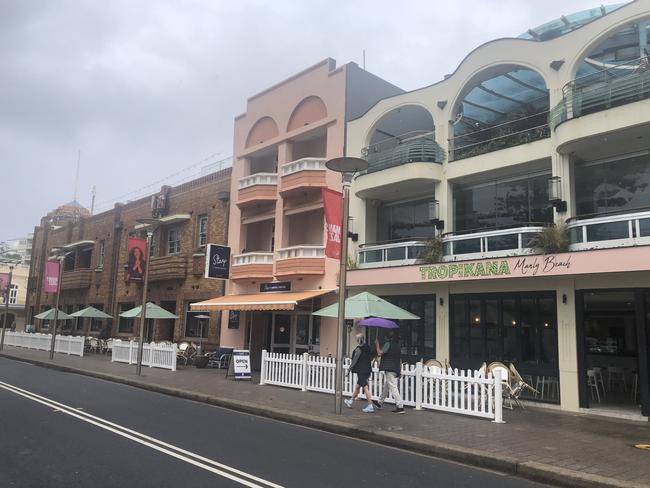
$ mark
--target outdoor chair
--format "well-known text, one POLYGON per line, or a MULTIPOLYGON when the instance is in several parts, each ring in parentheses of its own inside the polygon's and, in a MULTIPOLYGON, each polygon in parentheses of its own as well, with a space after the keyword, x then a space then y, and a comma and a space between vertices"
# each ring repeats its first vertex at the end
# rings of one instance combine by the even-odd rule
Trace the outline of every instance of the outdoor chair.
POLYGON ((514 404, 521 406, 518 397, 521 392, 514 389, 511 383, 511 378, 512 374, 510 369, 500 362, 494 362, 487 366, 488 373, 492 373, 493 377, 498 370, 501 375, 502 391, 502 395, 504 399, 508 400, 508 404, 507 408, 513 409, 514 404))
POLYGON ((183 343, 179 348, 177 355, 177 362, 179 362, 186 366, 192 364, 194 357, 198 354, 196 349, 192 344, 183 343), (185 347, 182 346, 185 345, 185 347))
POLYGON ((222 369, 228 369, 232 355, 233 348, 224 348, 220 347, 215 351, 211 353, 207 354, 208 358, 208 367, 222 369))
POLYGON ((513 392, 516 392, 517 394, 515 399, 517 403, 523 407, 519 401, 518 402, 519 397, 524 391, 528 390, 535 395, 539 395, 539 391, 526 382, 524 380, 516 368, 513 363, 511 363, 509 369, 512 375, 512 380, 513 384, 512 386, 513 392))
POLYGON ((424 366, 431 368, 435 367, 440 369, 441 370, 445 369, 444 368, 443 364, 439 361, 435 359, 431 359, 429 360, 425 361, 424 366))
POLYGON ((592 399, 597 399, 598 403, 602 402, 601 401, 598 382, 597 378, 596 373, 593 369, 587 369, 587 385, 590 391, 592 399), (594 394, 595 391, 595 396, 594 394))

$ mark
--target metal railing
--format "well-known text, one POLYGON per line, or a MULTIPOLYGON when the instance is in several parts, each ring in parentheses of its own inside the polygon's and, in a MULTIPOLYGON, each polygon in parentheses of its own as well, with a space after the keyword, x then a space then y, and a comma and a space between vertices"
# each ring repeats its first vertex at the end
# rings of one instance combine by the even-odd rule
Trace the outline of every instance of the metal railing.
POLYGON ((392 241, 381 243, 367 244, 361 245, 358 254, 358 268, 363 269, 385 267, 400 266, 416 264, 427 245, 425 240, 409 239, 411 240, 392 241))
POLYGON ((368 162, 369 167, 365 173, 370 173, 405 164, 415 162, 443 163, 445 156, 443 148, 435 141, 435 136, 434 132, 428 131, 414 131, 394 137, 390 137, 363 149, 363 155, 368 162))
POLYGON ((620 247, 626 247, 650 244, 650 211, 646 210, 641 212, 616 213, 586 218, 577 217, 567 221, 567 227, 569 231, 569 250, 574 251, 620 247))
POLYGON ((561 123, 571 119, 605 110, 644 99, 650 98, 650 60, 646 58, 640 58, 629 62, 607 67, 597 72, 574 79, 563 87, 563 99, 551 110, 550 119, 551 128, 555 129, 561 123))
POLYGON ((495 151, 528 143, 550 137, 548 118, 549 110, 541 112, 499 124, 456 136, 449 140, 450 161, 455 161, 495 151))
POLYGON ((547 225, 540 223, 532 223, 528 224, 521 224, 517 227, 505 228, 493 230, 484 230, 458 233, 448 233, 443 236, 443 261, 469 260, 533 254, 535 251, 531 243, 535 236, 544 230, 547 225))

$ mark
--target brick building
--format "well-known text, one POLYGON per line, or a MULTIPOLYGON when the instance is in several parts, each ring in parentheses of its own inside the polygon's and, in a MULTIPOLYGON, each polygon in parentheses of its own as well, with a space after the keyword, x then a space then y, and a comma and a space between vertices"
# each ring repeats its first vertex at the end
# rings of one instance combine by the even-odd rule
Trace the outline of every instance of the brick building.
MULTIPOLYGON (((119 318, 119 313, 141 304, 142 284, 125 281, 125 268, 128 258, 127 243, 130 236, 146 237, 146 227, 138 223, 139 219, 151 218, 153 214, 160 218, 160 225, 154 233, 150 261, 148 299, 179 316, 177 320, 157 320, 147 326, 146 335, 149 340, 197 340, 202 330, 194 312, 189 312, 189 303, 223 294, 223 281, 204 279, 205 247, 207 243, 226 243, 230 182, 230 167, 174 187, 163 186, 159 193, 125 204, 118 203, 112 210, 91 216, 82 212, 60 219, 56 210, 42 218, 34 233, 26 309, 28 323, 34 323, 39 331, 49 331, 49 323, 33 319, 34 315, 54 306, 56 296, 41 291, 45 264, 54 247, 62 248, 69 253, 64 261, 61 283, 60 308, 68 314, 91 305, 112 315, 116 319, 104 321, 81 319, 62 322, 62 333, 97 335, 106 324, 113 336, 126 338, 138 335, 139 320, 119 318)), ((214 312, 203 335, 208 344, 219 344, 219 314, 214 312)))

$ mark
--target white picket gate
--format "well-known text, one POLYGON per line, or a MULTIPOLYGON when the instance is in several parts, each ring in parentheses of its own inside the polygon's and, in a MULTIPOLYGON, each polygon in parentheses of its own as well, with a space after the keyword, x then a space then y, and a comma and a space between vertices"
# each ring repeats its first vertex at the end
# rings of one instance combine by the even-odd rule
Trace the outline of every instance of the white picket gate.
MULTIPOLYGON (((426 367, 421 363, 414 364, 403 364, 398 386, 405 405, 421 409, 439 410, 454 413, 492 419, 497 423, 502 423, 502 385, 499 377, 494 377, 490 374, 485 377, 478 371, 452 369, 444 370, 426 367)), ((268 352, 263 349, 260 379, 260 385, 266 384, 333 394, 335 389, 335 374, 336 362, 334 357, 313 356, 306 353, 301 355, 268 352)), ((374 363, 369 382, 369 387, 372 398, 378 400, 383 383, 383 374, 374 363)), ((351 360, 345 358, 344 365, 343 396, 351 396, 356 382, 356 374, 346 374, 351 360)), ((394 403, 394 399, 389 395, 385 402, 394 403)))
MULTIPOLYGON (((142 365, 144 366, 168 369, 172 371, 176 371, 177 363, 177 354, 178 348, 176 344, 156 343, 145 343, 143 346, 142 365)), ((112 351, 111 362, 120 362, 129 364, 133 364, 137 363, 138 346, 138 341, 123 341, 118 339, 113 341, 112 346, 112 351)))
MULTIPOLYGON (((13 346, 45 351, 49 351, 51 347, 51 334, 34 333, 16 332, 6 331, 4 345, 13 346)), ((85 338, 82 336, 71 336, 57 335, 55 339, 55 352, 83 357, 84 353, 84 344, 85 338)))

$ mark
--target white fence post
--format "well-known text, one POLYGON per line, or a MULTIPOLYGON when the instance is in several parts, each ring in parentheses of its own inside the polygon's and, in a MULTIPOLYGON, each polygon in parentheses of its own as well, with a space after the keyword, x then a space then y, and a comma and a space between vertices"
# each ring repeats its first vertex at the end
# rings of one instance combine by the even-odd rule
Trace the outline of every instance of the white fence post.
POLYGON ((267 356, 267 352, 264 348, 262 351, 261 360, 260 384, 261 385, 265 385, 266 373, 267 364, 266 363, 267 356))
POLYGON ((422 362, 417 362, 415 372, 415 410, 422 410, 423 381, 422 380, 423 366, 422 362))
POLYGON ((502 388, 501 371, 498 369, 493 372, 494 376, 493 380, 494 382, 494 418, 493 423, 505 423, 503 420, 503 407, 502 388))
POLYGON ((129 360, 128 364, 132 364, 132 358, 133 342, 131 339, 129 342, 129 360))
POLYGON ((302 356, 302 391, 307 391, 308 377, 308 360, 309 356, 307 352, 305 352, 302 356))
POLYGON ((173 344, 172 353, 172 371, 176 371, 177 367, 177 354, 178 348, 177 344, 173 344))

